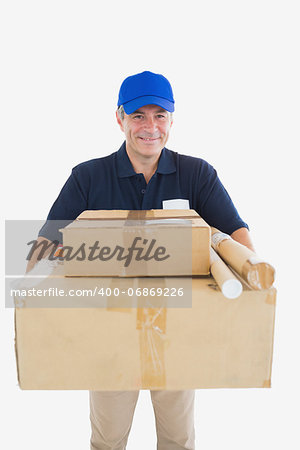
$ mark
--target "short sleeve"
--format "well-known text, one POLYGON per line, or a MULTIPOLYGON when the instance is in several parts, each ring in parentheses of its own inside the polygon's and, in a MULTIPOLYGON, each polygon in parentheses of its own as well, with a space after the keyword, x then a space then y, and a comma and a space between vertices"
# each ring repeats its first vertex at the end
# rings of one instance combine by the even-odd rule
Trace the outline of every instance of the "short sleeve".
POLYGON ((205 162, 204 167, 202 167, 202 172, 201 177, 203 181, 199 186, 199 213, 204 220, 210 225, 217 228, 221 231, 230 235, 236 230, 242 227, 245 227, 249 229, 248 225, 242 220, 227 191, 221 182, 215 169, 209 164, 205 162))
POLYGON ((76 166, 72 171, 72 172, 50 210, 46 222, 40 230, 38 235, 45 237, 50 240, 57 240, 62 243, 62 236, 58 229, 65 227, 69 223, 76 219, 77 216, 83 211, 87 209, 88 200, 88 181, 78 170, 76 166))

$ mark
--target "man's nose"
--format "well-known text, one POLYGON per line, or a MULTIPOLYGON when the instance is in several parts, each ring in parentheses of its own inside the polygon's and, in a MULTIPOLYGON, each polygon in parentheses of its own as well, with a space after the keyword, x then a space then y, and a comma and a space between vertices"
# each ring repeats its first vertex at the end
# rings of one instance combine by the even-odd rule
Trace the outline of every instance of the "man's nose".
POLYGON ((155 131, 157 128, 156 122, 154 117, 148 117, 145 122, 144 125, 146 130, 150 132, 155 131))

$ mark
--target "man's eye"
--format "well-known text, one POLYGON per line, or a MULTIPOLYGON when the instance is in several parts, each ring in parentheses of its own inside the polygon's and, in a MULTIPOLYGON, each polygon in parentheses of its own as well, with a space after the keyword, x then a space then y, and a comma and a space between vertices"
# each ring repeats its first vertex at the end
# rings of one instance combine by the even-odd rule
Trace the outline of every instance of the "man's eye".
POLYGON ((160 114, 156 117, 160 118, 164 118, 167 117, 163 114, 160 114))
POLYGON ((140 115, 136 115, 132 118, 136 119, 140 119, 144 116, 140 115))

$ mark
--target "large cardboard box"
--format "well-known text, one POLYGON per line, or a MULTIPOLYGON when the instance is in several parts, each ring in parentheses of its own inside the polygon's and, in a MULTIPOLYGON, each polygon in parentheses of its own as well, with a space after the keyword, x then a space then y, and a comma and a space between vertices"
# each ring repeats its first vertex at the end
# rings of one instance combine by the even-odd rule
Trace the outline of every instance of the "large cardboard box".
POLYGON ((224 297, 211 277, 143 278, 64 278, 62 267, 57 267, 52 276, 39 282, 34 288, 46 291, 52 286, 51 296, 32 296, 27 290, 27 297, 22 297, 21 306, 15 310, 16 338, 16 349, 19 384, 22 389, 73 389, 106 390, 165 389, 172 390, 207 388, 263 388, 271 386, 271 373, 276 292, 275 288, 260 291, 244 290, 239 298, 230 301, 224 297), (192 296, 192 307, 184 307, 184 303, 178 303, 178 307, 170 306, 171 297, 159 296, 159 289, 173 288, 187 290, 192 296), (127 302, 122 303, 113 295, 91 297, 78 295, 84 289, 101 289, 110 295, 117 287, 127 302), (71 288, 78 296, 61 297, 58 291, 70 292, 71 288), (149 296, 138 295, 143 288, 148 288, 149 296), (151 287, 157 293, 153 297, 150 293, 151 287))
POLYGON ((76 220, 61 230, 63 234, 65 276, 172 276, 207 275, 209 271, 210 227, 194 210, 148 210, 142 211, 104 210, 94 211, 84 211, 76 220))

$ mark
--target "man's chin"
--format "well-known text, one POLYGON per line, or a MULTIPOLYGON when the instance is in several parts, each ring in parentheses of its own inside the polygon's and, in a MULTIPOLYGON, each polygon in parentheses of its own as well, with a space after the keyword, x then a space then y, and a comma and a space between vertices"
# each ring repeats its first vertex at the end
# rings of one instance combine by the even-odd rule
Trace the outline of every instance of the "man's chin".
POLYGON ((164 146, 160 140, 157 141, 152 143, 145 143, 144 141, 140 140, 138 140, 137 143, 137 149, 138 147, 141 151, 155 153, 160 152, 164 146))

